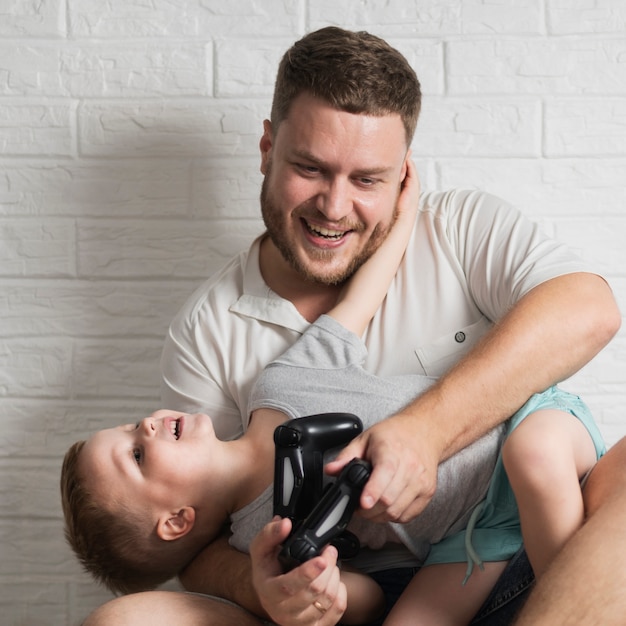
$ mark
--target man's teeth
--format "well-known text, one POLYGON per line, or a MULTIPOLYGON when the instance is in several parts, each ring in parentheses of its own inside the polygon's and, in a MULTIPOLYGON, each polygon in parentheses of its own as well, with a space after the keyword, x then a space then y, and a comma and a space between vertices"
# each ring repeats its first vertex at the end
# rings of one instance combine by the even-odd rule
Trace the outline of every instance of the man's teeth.
POLYGON ((177 439, 178 439, 179 434, 179 421, 178 419, 176 420, 172 420, 170 423, 170 430, 172 435, 177 439))
POLYGON ((342 237, 346 233, 343 231, 331 230, 321 227, 314 227, 307 223, 307 226, 310 231, 315 234, 326 238, 330 238, 337 239, 342 237))

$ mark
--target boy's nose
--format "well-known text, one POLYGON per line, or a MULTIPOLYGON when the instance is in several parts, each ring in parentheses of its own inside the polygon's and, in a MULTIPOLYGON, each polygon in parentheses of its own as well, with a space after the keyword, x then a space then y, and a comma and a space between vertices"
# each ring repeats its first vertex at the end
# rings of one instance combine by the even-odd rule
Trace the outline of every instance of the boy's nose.
POLYGON ((156 431, 156 426, 154 420, 150 417, 145 417, 141 422, 141 429, 144 434, 149 436, 153 435, 156 431))

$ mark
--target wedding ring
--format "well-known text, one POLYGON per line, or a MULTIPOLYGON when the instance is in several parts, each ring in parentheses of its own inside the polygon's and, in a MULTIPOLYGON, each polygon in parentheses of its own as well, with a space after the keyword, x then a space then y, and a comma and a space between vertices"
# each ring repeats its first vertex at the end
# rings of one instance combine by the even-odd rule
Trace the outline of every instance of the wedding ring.
POLYGON ((320 602, 316 600, 317 601, 313 602, 313 606, 323 614, 325 613, 327 609, 323 607, 323 606, 320 602))

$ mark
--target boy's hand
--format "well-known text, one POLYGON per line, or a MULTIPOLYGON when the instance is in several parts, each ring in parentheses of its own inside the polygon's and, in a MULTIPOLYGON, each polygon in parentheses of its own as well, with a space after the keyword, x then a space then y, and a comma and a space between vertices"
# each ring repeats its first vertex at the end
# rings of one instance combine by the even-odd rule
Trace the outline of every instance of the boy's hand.
POLYGON ((276 518, 259 533, 250 546, 250 555, 252 560, 253 584, 263 607, 271 619, 282 626, 332 626, 339 622, 346 608, 346 587, 340 580, 339 570, 336 564, 337 552, 333 546, 326 547, 321 555, 304 563, 287 573, 283 573, 281 566, 277 559, 281 543, 287 538, 291 529, 291 522, 287 519, 276 518))
POLYGON ((417 213, 421 191, 421 187, 419 177, 414 163, 411 158, 411 151, 409 151, 405 160, 406 166, 406 174, 404 179, 401 184, 401 189, 396 206, 398 219, 406 217, 407 221, 412 221, 417 213))

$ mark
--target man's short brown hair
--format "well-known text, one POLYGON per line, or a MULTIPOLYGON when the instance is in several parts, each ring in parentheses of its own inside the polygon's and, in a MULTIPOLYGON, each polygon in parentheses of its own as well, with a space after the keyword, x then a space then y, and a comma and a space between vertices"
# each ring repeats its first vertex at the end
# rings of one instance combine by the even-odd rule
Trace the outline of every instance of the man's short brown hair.
POLYGON ((287 118, 292 101, 302 93, 308 93, 323 100, 336 109, 351 113, 378 116, 399 114, 403 122, 408 147, 412 140, 421 106, 421 90, 416 74, 403 55, 382 39, 366 32, 354 32, 335 27, 326 27, 305 36, 294 44, 284 55, 279 66, 272 105, 271 120, 275 133, 282 121, 287 118))

